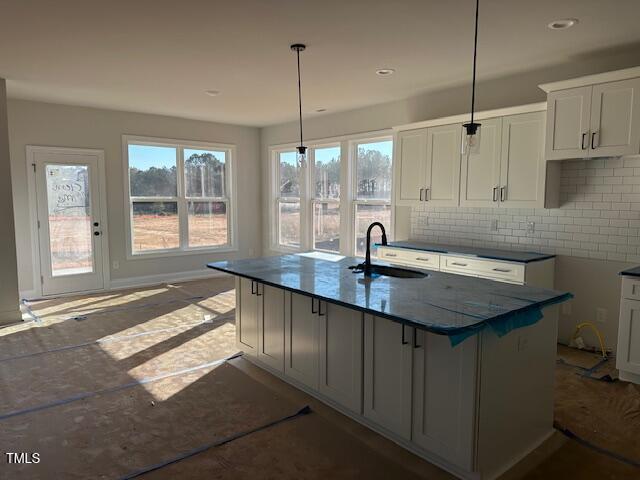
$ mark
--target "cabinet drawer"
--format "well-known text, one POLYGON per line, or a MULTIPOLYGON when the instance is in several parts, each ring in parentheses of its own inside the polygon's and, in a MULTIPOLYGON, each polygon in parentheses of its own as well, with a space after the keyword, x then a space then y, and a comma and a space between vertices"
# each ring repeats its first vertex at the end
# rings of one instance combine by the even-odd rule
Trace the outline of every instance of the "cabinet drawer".
POLYGON ((473 258, 449 256, 441 256, 441 270, 455 273, 478 276, 491 279, 515 283, 524 283, 525 275, 525 269, 524 265, 520 264, 473 258))
POLYGON ((378 258, 386 261, 390 263, 396 263, 424 269, 439 270, 440 266, 440 254, 416 250, 404 249, 400 249, 384 248, 382 247, 378 249, 378 258))
POLYGON ((635 279, 627 277, 623 277, 622 288, 622 294, 623 298, 627 299, 636 300, 640 300, 640 279, 635 279))

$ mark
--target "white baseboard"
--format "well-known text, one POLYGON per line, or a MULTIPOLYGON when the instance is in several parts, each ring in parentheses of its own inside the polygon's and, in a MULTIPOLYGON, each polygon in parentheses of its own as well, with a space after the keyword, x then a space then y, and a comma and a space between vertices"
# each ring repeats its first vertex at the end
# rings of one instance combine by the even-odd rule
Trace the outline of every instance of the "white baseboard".
POLYGON ((36 298, 40 294, 34 289, 30 290, 24 290, 19 292, 19 296, 20 300, 27 299, 31 299, 36 298))
POLYGON ((133 277, 121 279, 111 279, 108 290, 114 290, 127 289, 137 287, 151 286, 166 283, 187 281, 208 278, 212 278, 228 276, 228 274, 210 269, 191 271, 133 277))

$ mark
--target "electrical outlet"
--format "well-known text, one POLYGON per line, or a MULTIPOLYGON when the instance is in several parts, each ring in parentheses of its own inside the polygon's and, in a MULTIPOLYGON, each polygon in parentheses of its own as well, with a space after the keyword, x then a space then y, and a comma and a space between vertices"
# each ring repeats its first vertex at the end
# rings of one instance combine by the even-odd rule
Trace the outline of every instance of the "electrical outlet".
POLYGON ((571 315, 572 311, 572 302, 570 301, 562 303, 561 312, 564 315, 571 315))
POLYGON ((118 270, 119 268, 119 261, 115 260, 112 263, 113 268, 114 270, 118 270))
POLYGON ((528 234, 533 234, 535 231, 535 222, 528 222, 527 225, 527 230, 526 230, 528 234))
POLYGON ((603 308, 597 308, 596 311, 596 321, 599 323, 606 323, 607 319, 607 309, 603 308))
POLYGON ((498 231, 498 220, 496 219, 492 219, 491 222, 491 231, 498 231))

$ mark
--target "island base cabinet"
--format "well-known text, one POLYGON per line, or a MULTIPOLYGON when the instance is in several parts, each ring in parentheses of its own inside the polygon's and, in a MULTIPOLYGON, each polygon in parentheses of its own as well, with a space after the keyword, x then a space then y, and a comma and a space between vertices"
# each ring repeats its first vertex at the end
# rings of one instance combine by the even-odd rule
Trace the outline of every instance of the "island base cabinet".
POLYGON ((258 317, 258 343, 257 356, 260 361, 281 372, 284 372, 284 355, 285 303, 285 294, 284 290, 264 285, 259 285, 259 290, 258 295, 261 300, 259 306, 261 311, 258 317))
POLYGON ((413 351, 413 401, 412 442, 427 451, 431 452, 464 469, 471 471, 474 465, 474 450, 477 367, 478 337, 474 335, 453 348, 448 337, 417 330, 413 351))
POLYGON ((363 343, 363 313, 336 305, 321 302, 319 318, 319 365, 320 369, 319 384, 319 392, 330 399, 356 413, 360 414, 362 409, 363 343), (326 308, 326 312, 321 312, 326 308))
POLYGON ((392 433, 409 441, 411 434, 411 413, 412 349, 413 329, 380 317, 365 315, 364 326, 364 402, 363 411, 364 417, 392 433))
POLYGON ((259 298, 256 292, 256 288, 257 282, 236 276, 236 346, 246 354, 253 357, 257 357, 258 345, 258 334, 259 298))
POLYGON ((285 365, 284 371, 286 375, 314 390, 318 391, 319 370, 318 363, 318 331, 320 302, 312 297, 291 293, 288 296, 288 304, 285 319, 285 365))

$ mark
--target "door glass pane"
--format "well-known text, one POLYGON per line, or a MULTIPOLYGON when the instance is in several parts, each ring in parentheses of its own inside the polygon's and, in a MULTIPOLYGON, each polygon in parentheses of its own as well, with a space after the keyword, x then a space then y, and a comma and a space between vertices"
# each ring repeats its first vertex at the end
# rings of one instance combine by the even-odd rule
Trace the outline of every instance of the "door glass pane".
POLYGON ((300 202, 282 202, 280 201, 278 205, 279 211, 279 244, 287 246, 296 247, 300 246, 300 202))
POLYGON ((225 202, 189 202, 188 209, 189 245, 191 247, 216 246, 220 246, 228 244, 228 230, 227 207, 225 202))
POLYGON ((89 167, 85 165, 46 165, 46 174, 49 235, 52 276, 59 276, 93 272, 93 251, 91 221, 91 210, 89 186, 89 167))
POLYGON ((226 152, 222 151, 215 151, 188 149, 184 148, 184 156, 186 195, 189 197, 216 197, 221 198, 225 196, 225 176, 226 152))
POLYGON ((357 146, 356 172, 357 190, 356 195, 358 199, 368 199, 391 200, 392 174, 392 150, 393 142, 389 140, 369 143, 362 143, 357 146))
POLYGON ((338 203, 328 203, 314 203, 313 219, 314 237, 314 249, 331 251, 336 252, 340 252, 340 242, 339 238, 340 222, 340 211, 338 203))
POLYGON ((283 197, 300 197, 300 170, 297 159, 297 154, 294 150, 290 152, 283 152, 279 153, 279 181, 280 195, 283 197))
POLYGON ((131 196, 163 197, 177 197, 177 172, 176 148, 172 147, 141 145, 129 145, 128 150, 130 189, 131 196))
MULTIPOLYGON (((388 240, 391 240, 391 205, 374 205, 356 204, 356 255, 360 256, 364 256, 366 251, 366 232, 370 224, 377 221, 383 224, 387 233, 388 240)), ((373 244, 381 242, 381 231, 378 226, 373 228, 371 238, 371 248, 372 254, 376 250, 373 244)))
POLYGON ((132 208, 133 252, 173 249, 179 247, 179 227, 177 207, 177 202, 133 202, 132 208))
POLYGON ((340 146, 319 148, 314 150, 315 164, 315 168, 314 172, 315 178, 315 197, 319 199, 338 199, 340 196, 340 146))

